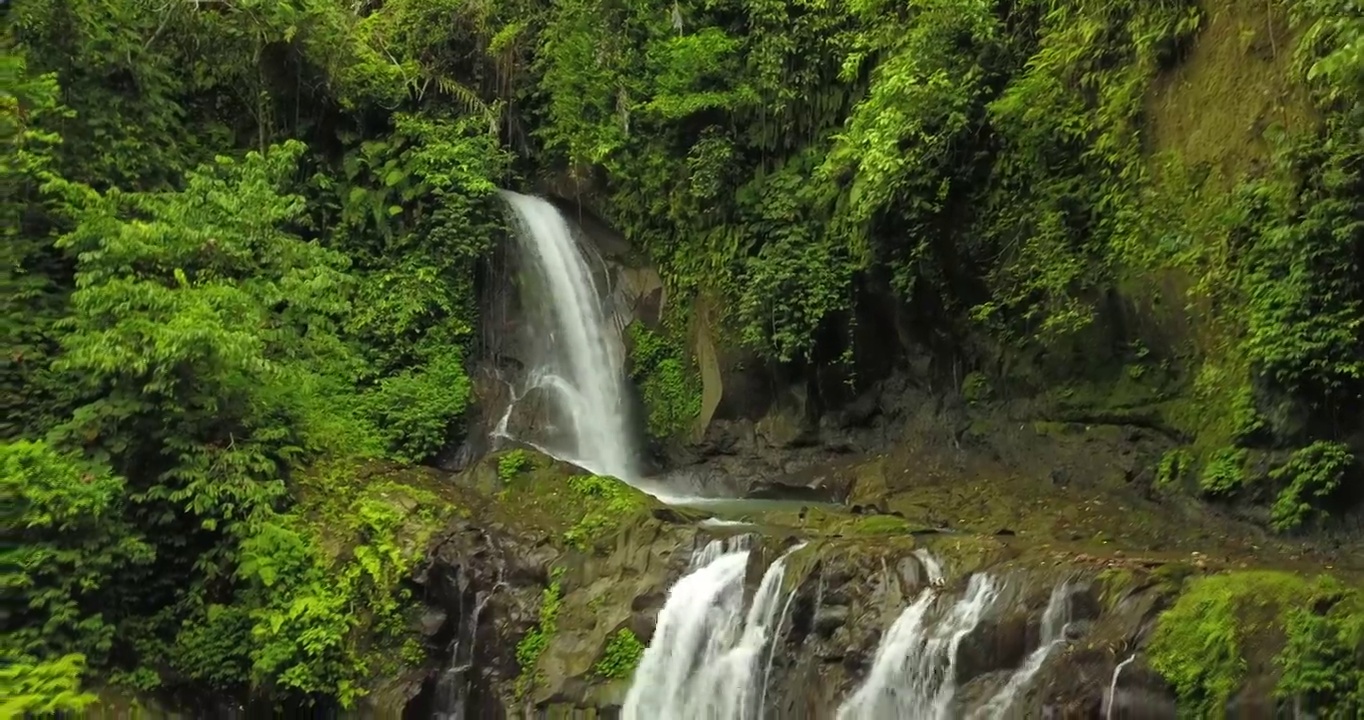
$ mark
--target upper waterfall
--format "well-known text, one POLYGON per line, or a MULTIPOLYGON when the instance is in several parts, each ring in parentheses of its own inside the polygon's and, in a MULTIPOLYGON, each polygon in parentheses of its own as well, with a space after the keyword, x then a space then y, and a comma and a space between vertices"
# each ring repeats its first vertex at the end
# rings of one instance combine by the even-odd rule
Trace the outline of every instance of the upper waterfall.
POLYGON ((556 207, 544 199, 508 191, 500 191, 511 212, 523 275, 522 290, 530 314, 538 323, 535 328, 541 353, 528 385, 552 390, 560 409, 570 419, 575 448, 546 448, 598 473, 632 481, 636 480, 636 454, 628 421, 622 344, 619 330, 603 310, 603 293, 598 290, 586 257, 568 221, 556 207), (528 281, 541 294, 538 298, 524 286, 528 281))

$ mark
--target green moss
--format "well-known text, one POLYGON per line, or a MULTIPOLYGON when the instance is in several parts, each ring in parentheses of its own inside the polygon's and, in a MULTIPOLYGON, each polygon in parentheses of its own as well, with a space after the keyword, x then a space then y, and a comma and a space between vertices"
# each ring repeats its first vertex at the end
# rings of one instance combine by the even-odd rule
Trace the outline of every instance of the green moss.
POLYGON ((987 402, 993 397, 993 391, 988 378, 981 371, 968 373, 962 383, 961 392, 966 401, 973 405, 987 402))
POLYGON ((270 682, 299 694, 328 693, 348 707, 374 685, 423 660, 414 649, 413 598, 404 584, 422 558, 441 518, 455 510, 430 473, 373 463, 337 462, 317 465, 294 478, 299 503, 289 511, 264 520, 254 534, 242 541, 238 596, 231 606, 208 605, 203 614, 185 623, 175 638, 171 654, 179 672, 214 687, 270 682))
POLYGON ((1099 588, 1099 598, 1102 605, 1106 608, 1113 608, 1137 583, 1137 574, 1129 568, 1113 567, 1102 571, 1096 578, 1099 588))
POLYGON ((1283 572, 1256 571, 1210 576, 1192 581, 1173 607, 1160 616, 1156 631, 1148 648, 1151 664, 1176 690, 1182 709, 1197 717, 1217 717, 1223 714, 1225 705, 1240 687, 1250 667, 1261 673, 1269 668, 1277 633, 1288 610, 1299 607, 1311 596, 1312 585, 1301 577, 1283 572))
POLYGON ((862 536, 909 536, 916 531, 928 529, 926 525, 917 524, 898 515, 886 514, 856 515, 843 508, 812 506, 798 510, 778 508, 746 513, 733 518, 766 528, 769 535, 784 535, 793 531, 809 536, 845 536, 851 539, 862 536))
POLYGON ((1153 374, 1138 380, 1126 373, 1121 365, 1090 368, 1091 375, 1087 380, 1054 385, 1044 396, 1058 427, 1045 428, 1049 432, 1064 431, 1069 424, 1158 424, 1165 404, 1178 393, 1178 388, 1153 374))
MULTIPOLYGON (((503 483, 488 511, 503 521, 537 527, 567 545, 584 551, 592 549, 601 541, 649 516, 651 509, 657 506, 656 499, 612 477, 582 475, 579 468, 528 452, 531 462, 514 483, 503 483)), ((496 486, 497 460, 486 459, 470 473, 472 483, 480 487, 496 486)))
POLYGON ((583 515, 563 535, 565 542, 581 550, 587 550, 600 540, 619 528, 622 520, 634 517, 637 512, 648 506, 642 494, 618 480, 609 477, 586 475, 570 477, 567 484, 576 497, 577 506, 585 509, 583 515))
POLYGON ((1278 697, 1292 701, 1299 710, 1316 716, 1343 720, 1364 716, 1364 595, 1357 589, 1348 589, 1328 578, 1318 583, 1310 602, 1289 610, 1285 627, 1287 641, 1274 663, 1283 671, 1275 691, 1278 697))
POLYGON ((1177 592, 1181 590, 1186 582, 1195 573, 1195 568, 1185 563, 1168 563, 1159 566, 1152 571, 1152 578, 1165 589, 1171 592, 1177 592))
POLYGON ((910 533, 912 528, 909 522, 903 518, 892 515, 872 515, 859 517, 847 528, 850 532, 861 535, 901 535, 910 533))
POLYGON ((672 437, 685 430, 701 411, 702 389, 700 376, 686 359, 680 345, 636 321, 627 328, 631 352, 631 376, 638 383, 648 415, 647 423, 650 434, 656 438, 672 437))
POLYGON ((594 665, 592 673, 599 677, 616 680, 629 677, 637 666, 645 651, 645 646, 631 630, 624 628, 611 637, 599 660, 594 665))
POLYGON ((1157 487, 1166 488, 1175 488, 1179 486, 1181 480, 1188 472, 1194 461, 1188 450, 1181 448, 1175 448, 1166 452, 1162 457, 1158 466, 1156 480, 1157 487))
POLYGON ((1070 434, 1069 430, 1076 426, 1072 423, 1040 420, 1034 422, 1032 425, 1034 432, 1043 437, 1058 438, 1070 434))
POLYGON ((551 574, 551 582, 542 593, 538 621, 517 644, 516 655, 520 671, 515 683, 515 692, 518 697, 523 696, 539 682, 540 678, 538 667, 539 662, 557 630, 558 615, 562 604, 563 592, 561 581, 562 568, 556 568, 551 574))

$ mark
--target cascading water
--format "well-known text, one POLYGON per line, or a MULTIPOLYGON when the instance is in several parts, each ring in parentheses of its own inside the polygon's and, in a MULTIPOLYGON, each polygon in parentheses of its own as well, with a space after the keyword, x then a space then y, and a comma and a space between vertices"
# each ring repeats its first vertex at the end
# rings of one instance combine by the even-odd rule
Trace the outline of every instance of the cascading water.
POLYGON ((924 570, 930 585, 935 586, 941 585, 945 579, 945 574, 941 562, 925 549, 921 548, 913 551, 913 555, 919 560, 924 570))
MULTIPOLYGON (((973 630, 999 597, 1000 589, 993 578, 983 574, 971 576, 965 594, 936 622, 930 621, 930 612, 939 596, 935 588, 927 588, 900 615, 882 640, 875 657, 871 671, 862 686, 838 709, 838 720, 935 720, 951 717, 951 706, 956 690, 956 663, 960 642, 973 630)), ((936 568, 924 564, 931 576, 936 568)))
POLYGON ((1118 682, 1122 672, 1125 667, 1136 659, 1136 654, 1133 654, 1116 666, 1113 673, 1106 699, 1105 720, 1113 720, 1117 698, 1118 682))
MULTIPOLYGON (((512 211, 519 254, 528 280, 546 295, 532 311, 539 324, 535 329, 544 353, 525 388, 538 387, 550 390, 571 422, 576 448, 547 448, 594 472, 632 481, 636 480, 636 458, 627 417, 623 355, 618 329, 609 321, 586 258, 563 214, 547 200, 504 190, 500 193, 512 211)), ((506 433, 507 416, 503 417, 495 433, 506 433)))
POLYGON ((788 556, 804 545, 796 545, 768 568, 746 614, 743 609, 744 581, 749 555, 746 541, 732 538, 726 545, 716 540, 693 555, 692 570, 672 587, 659 617, 655 634, 638 667, 623 708, 624 720, 744 720, 761 716, 765 680, 770 669, 771 655, 759 666, 764 652, 785 612, 780 590, 788 556))
POLYGON ((1069 620, 1069 601, 1071 586, 1070 582, 1063 582, 1053 588, 1042 619, 1040 645, 1026 659, 1023 664, 1010 678, 1006 685, 983 707, 973 715, 973 719, 999 720, 1005 716, 1017 698, 1053 652, 1065 644, 1065 633, 1069 620))
POLYGON ((483 610, 491 596, 501 585, 500 581, 490 592, 475 592, 472 612, 461 612, 461 618, 450 647, 450 663, 437 680, 435 691, 433 720, 465 720, 468 701, 470 680, 468 675, 473 668, 476 657, 479 620, 483 610))

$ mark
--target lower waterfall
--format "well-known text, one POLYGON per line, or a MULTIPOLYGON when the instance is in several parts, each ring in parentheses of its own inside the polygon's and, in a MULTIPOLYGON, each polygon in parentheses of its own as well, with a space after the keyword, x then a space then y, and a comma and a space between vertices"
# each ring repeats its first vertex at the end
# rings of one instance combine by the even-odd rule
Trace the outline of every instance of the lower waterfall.
POLYGON ((693 554, 692 569, 670 589, 652 640, 639 664, 621 714, 625 720, 743 720, 760 717, 771 655, 763 655, 784 613, 781 589, 787 558, 804 544, 794 546, 768 567, 749 607, 744 613, 744 582, 750 553, 746 537, 712 542, 693 554))
POLYGON ((994 578, 984 574, 974 574, 970 579, 966 592, 936 621, 930 621, 930 614, 940 597, 935 588, 925 589, 912 604, 902 612, 880 643, 870 673, 864 683, 837 711, 838 720, 936 720, 952 717, 952 703, 956 689, 956 662, 960 643, 994 605, 1001 590, 994 578))
POLYGON ((982 708, 973 714, 973 718, 981 720, 998 720, 1006 715, 1020 692, 1027 688, 1028 684, 1053 652, 1066 643, 1066 628, 1069 622, 1069 601, 1071 585, 1068 581, 1054 586, 1042 618, 1040 644, 1026 659, 1021 667, 1013 673, 1006 685, 982 708))

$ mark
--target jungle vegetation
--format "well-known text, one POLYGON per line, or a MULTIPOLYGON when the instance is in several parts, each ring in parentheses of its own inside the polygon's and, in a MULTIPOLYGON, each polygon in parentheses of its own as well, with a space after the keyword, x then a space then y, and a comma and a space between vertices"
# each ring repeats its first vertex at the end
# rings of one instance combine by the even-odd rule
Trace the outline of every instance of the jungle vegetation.
POLYGON ((399 580, 415 560, 392 540, 397 518, 379 486, 357 487, 347 479, 361 462, 423 463, 463 432, 483 260, 504 234, 496 187, 565 187, 623 232, 660 270, 672 299, 664 335, 648 335, 639 381, 657 401, 650 426, 674 433, 698 405, 680 360, 690 299, 709 298, 727 337, 775 364, 856 366, 866 348, 856 331, 866 307, 892 305, 926 333, 951 338, 968 369, 999 393, 1048 393, 1120 411, 1119 386, 1149 401, 1184 445, 1161 465, 1162 488, 1260 508, 1279 532, 1318 532, 1358 500, 1364 357, 1364 21, 1354 0, 1120 0, 673 0, 507 0, 15 0, 5 4, 0 79, 4 237, 0 275, 0 473, 4 503, 5 681, 5 712, 79 708, 98 684, 172 692, 189 686, 295 702, 354 703, 404 646, 406 627, 399 580), (1267 62, 1288 89, 1239 162, 1216 164, 1154 130, 1152 98, 1189 57, 1220 13, 1258 13, 1267 62), (1114 304, 1175 323, 1113 328, 1114 304), (340 552, 326 534, 340 527, 355 535, 340 552))

